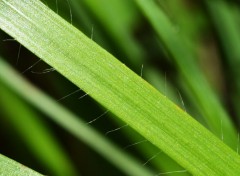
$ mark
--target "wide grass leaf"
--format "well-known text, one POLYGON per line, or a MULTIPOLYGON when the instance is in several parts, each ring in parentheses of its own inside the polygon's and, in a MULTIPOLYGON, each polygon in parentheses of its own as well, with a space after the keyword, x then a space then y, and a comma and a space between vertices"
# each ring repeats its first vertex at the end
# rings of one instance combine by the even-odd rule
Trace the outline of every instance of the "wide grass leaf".
POLYGON ((92 41, 71 25, 50 10, 43 4, 37 0, 0 0, 0 28, 16 39, 22 44, 74 83, 85 91, 92 97, 132 127, 152 143, 157 146, 184 167, 186 170, 195 175, 240 175, 239 165, 240 159, 238 155, 197 122, 185 112, 175 105, 162 95, 150 85, 107 52, 92 41))

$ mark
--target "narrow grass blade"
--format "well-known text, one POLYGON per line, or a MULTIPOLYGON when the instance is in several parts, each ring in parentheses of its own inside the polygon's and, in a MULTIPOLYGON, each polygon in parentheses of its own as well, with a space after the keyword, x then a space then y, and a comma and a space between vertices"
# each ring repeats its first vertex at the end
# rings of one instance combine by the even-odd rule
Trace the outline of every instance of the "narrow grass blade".
POLYGON ((92 128, 82 121, 76 116, 67 110, 55 101, 50 98, 46 95, 38 90, 30 84, 25 80, 16 72, 0 58, 0 81, 5 84, 11 89, 20 95, 29 102, 48 115, 51 119, 71 133, 79 139, 83 141, 88 145, 101 154, 113 164, 124 172, 129 175, 147 176, 151 176, 154 174, 146 168, 143 168, 141 164, 137 162, 134 158, 125 154, 118 148, 112 144, 92 128), (29 92, 31 92, 31 96, 29 96, 29 92))
POLYGON ((19 163, 0 154, 0 175, 5 176, 44 176, 34 171, 19 163))
POLYGON ((240 62, 240 51, 239 47, 240 45, 240 41, 239 24, 234 15, 233 10, 234 10, 232 6, 230 5, 228 1, 220 0, 216 0, 208 1, 206 0, 205 3, 209 13, 215 26, 215 30, 216 30, 221 41, 222 46, 227 59, 227 62, 229 66, 230 75, 232 83, 231 84, 235 87, 230 93, 232 98, 234 102, 233 103, 236 113, 237 111, 238 117, 240 117, 239 103, 240 89, 240 78, 239 80, 240 72, 239 68, 240 62))
MULTIPOLYGON (((0 102, 3 113, 6 114, 7 119, 5 120, 9 123, 16 129, 17 133, 16 137, 20 137, 25 143, 32 155, 34 155, 37 160, 41 162, 42 165, 48 169, 51 174, 58 176, 63 176, 67 175, 71 176, 78 175, 77 173, 71 164, 70 160, 67 156, 46 125, 41 119, 26 103, 21 100, 15 95, 5 86, 0 81, 0 102)), ((26 89, 25 92, 31 92, 26 89)))
POLYGON ((94 0, 83 0, 81 3, 85 4, 95 17, 102 25, 107 32, 109 36, 111 36, 118 45, 119 49, 125 54, 129 61, 131 61, 136 70, 144 62, 143 60, 145 56, 144 52, 129 31, 133 24, 135 19, 137 21, 137 8, 135 7, 133 2, 126 0, 113 0, 115 1, 101 0, 98 1, 94 0), (141 64, 136 67, 135 63, 139 63, 141 64), (105 10, 110 9, 112 10, 105 10))
MULTIPOLYGON (((11 1, 2 0, 0 3, 0 27, 26 47, 52 66, 67 78, 87 92, 91 96, 105 107, 124 121, 151 142, 174 159, 193 175, 240 175, 239 164, 240 166, 240 159, 238 155, 186 113, 179 108, 162 95, 151 86, 121 63, 110 54, 96 44, 71 25, 70 25, 37 0, 9 0, 11 1)), ((64 121, 62 125, 70 124, 70 121, 64 121)), ((71 121, 72 125, 76 125, 75 121, 71 121)), ((104 153, 113 153, 108 150, 104 153)), ((40 102, 42 97, 38 97, 40 102)), ((66 117, 66 114, 60 113, 66 117)))

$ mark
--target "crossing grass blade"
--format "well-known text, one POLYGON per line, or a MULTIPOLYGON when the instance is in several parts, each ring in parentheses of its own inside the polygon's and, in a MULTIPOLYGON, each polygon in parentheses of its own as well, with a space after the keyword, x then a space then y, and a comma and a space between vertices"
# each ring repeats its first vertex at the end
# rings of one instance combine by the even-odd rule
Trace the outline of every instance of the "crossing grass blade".
MULTIPOLYGON (((30 84, 25 80, 7 64, 0 57, 0 80, 1 84, 3 84, 11 89, 30 103, 49 116, 49 118, 61 126, 73 135, 80 140, 84 142, 121 170, 128 175, 152 176, 153 174, 149 169, 145 168, 135 159, 128 155, 127 155, 97 132, 80 119, 79 117, 73 114, 59 104, 54 100, 50 98, 30 84), (29 92, 31 92, 31 96, 29 96, 29 92)), ((70 175, 74 175, 73 173, 70 175)), ((41 157, 44 158, 44 156, 41 157)))
MULTIPOLYGON (((2 113, 6 114, 2 117, 11 128, 12 126, 15 130, 8 130, 16 133, 15 137, 24 142, 30 152, 30 154, 46 168, 48 169, 51 174, 58 176, 62 176, 69 175, 74 176, 78 175, 75 168, 72 166, 69 158, 64 151, 50 129, 37 113, 29 107, 29 105, 23 101, 17 96, 9 90, 10 89, 0 81, 0 104, 3 109, 2 113)), ((27 88, 25 91, 28 92, 27 88)))

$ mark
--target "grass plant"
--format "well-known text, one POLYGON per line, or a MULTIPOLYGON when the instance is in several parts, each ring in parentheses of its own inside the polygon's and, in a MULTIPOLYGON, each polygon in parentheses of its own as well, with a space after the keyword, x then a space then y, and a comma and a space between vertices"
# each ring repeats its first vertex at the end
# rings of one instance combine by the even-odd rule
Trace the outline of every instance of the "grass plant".
MULTIPOLYGON (((24 74, 29 71, 38 63, 43 61, 84 92, 95 101, 112 114, 112 118, 117 118, 139 134, 130 134, 127 129, 125 133, 131 139, 141 137, 150 144, 138 147, 143 156, 146 151, 156 151, 159 155, 164 152, 171 160, 162 154, 152 167, 147 167, 147 163, 155 158, 145 159, 142 166, 137 159, 105 139, 100 133, 96 131, 85 122, 47 95, 30 84, 5 61, 8 55, 1 57, 0 63, 1 103, 5 113, 14 118, 9 121, 23 137, 35 155, 43 164, 47 172, 56 175, 65 175, 63 171, 70 175, 79 175, 80 170, 76 170, 76 164, 72 165, 62 146, 57 141, 44 123, 33 119, 42 119, 31 110, 33 106, 41 111, 54 122, 74 136, 87 144, 120 170, 118 175, 123 174, 140 176, 168 174, 173 175, 240 175, 238 149, 239 143, 236 126, 217 94, 207 80, 198 62, 200 57, 197 53, 198 46, 192 38, 200 32, 190 26, 190 22, 183 23, 179 15, 174 24, 174 16, 168 16, 164 5, 152 0, 117 1, 111 2, 106 0, 96 1, 92 0, 74 1, 65 1, 65 5, 70 12, 70 23, 59 16, 59 7, 56 13, 39 0, 0 0, 0 28, 39 58, 37 62, 23 72, 24 74), (84 24, 92 20, 99 24, 96 28, 102 30, 101 35, 95 37, 99 40, 109 34, 109 40, 102 42, 100 47, 93 39, 93 35, 87 36, 74 26, 74 14, 78 5, 87 11, 78 14, 78 20, 84 19, 84 24), (174 83, 185 82, 184 96, 188 97, 187 102, 191 102, 193 106, 190 112, 199 112, 207 127, 205 127, 187 113, 183 98, 179 91, 173 91, 174 83), (167 84, 167 79, 165 70, 158 71, 153 63, 163 61, 153 59, 155 53, 166 59, 163 63, 168 64, 175 69, 178 75, 167 84), (135 22, 139 22, 139 19, 145 19, 149 29, 153 28, 146 38, 135 38, 132 29, 135 22), (124 64, 106 50, 114 51, 115 46, 120 50, 113 55, 128 58, 128 63, 124 64), (149 51, 143 49, 146 45, 147 39, 151 39, 152 47, 156 47, 148 58, 149 51), (169 100, 167 92, 171 90, 174 100, 180 99, 178 105, 169 100), (141 66, 137 74, 125 65, 130 64, 134 70, 145 62, 147 67, 141 66), (177 31, 175 26, 179 20, 184 31, 177 31), (29 136, 26 129, 29 124, 34 132, 29 136), (155 88, 158 81, 160 81, 162 94, 155 88), (16 105, 15 112, 10 112, 13 106, 12 102, 16 105), (43 150, 44 146, 50 146, 49 149, 43 150), (149 83, 151 79, 155 86, 149 83), (124 9, 126 13, 120 14, 124 9), (148 75, 145 81, 144 75, 148 75), (151 58, 151 63, 147 60, 151 58), (114 40, 114 46, 111 45, 114 40)), ((19 169, 19 165, 5 157, 1 157, 0 174, 11 175, 13 171, 23 175, 25 171, 32 172, 31 170, 19 169)), ((235 44, 231 37, 226 38, 219 32, 222 41, 230 40, 235 44)), ((214 13, 210 13, 217 27, 217 20, 214 13)), ((231 28, 229 32, 239 37, 236 31, 231 28)), ((227 21, 234 27, 235 20, 227 21)), ((227 58, 231 61, 231 56, 228 52, 227 58)), ((211 3, 207 3, 211 12, 211 3)), ((225 11, 216 11, 226 15, 225 11)), ((185 12, 188 9, 182 4, 185 12)), ((228 7, 226 2, 222 7, 228 7)), ((61 15, 65 18, 67 13, 61 15)), ((86 110, 87 105, 81 109, 86 110)), ((236 104, 236 98, 232 101, 236 104)), ((50 7, 53 2, 49 1, 50 7)), ((58 4, 58 0, 54 4, 58 4)), ((56 85, 64 85, 60 83, 56 85)))

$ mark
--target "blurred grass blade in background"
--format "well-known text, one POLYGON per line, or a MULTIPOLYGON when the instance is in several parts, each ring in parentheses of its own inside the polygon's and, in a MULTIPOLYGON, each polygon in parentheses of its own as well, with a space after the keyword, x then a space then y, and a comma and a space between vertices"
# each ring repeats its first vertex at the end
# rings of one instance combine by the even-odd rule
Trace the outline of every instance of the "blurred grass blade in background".
MULTIPOLYGON (((16 138, 21 137, 27 145, 29 149, 36 158, 41 162, 44 167, 49 169, 53 175, 60 176, 70 175, 75 176, 73 175, 78 175, 77 173, 71 164, 70 159, 66 155, 60 145, 51 133, 49 128, 34 111, 30 109, 26 103, 22 101, 14 94, 0 81, 0 103, 4 110, 3 109, 6 119, 6 121, 12 125, 16 129, 17 135, 15 135, 16 138)), ((31 96, 31 90, 25 89, 25 91, 29 93, 29 96, 31 96)))
POLYGON ((240 87, 240 68, 239 70, 240 62, 240 32, 239 24, 237 20, 238 19, 239 21, 239 16, 234 14, 234 3, 229 3, 228 1, 220 0, 216 0, 208 1, 206 0, 205 3, 209 13, 212 19, 213 25, 214 25, 220 40, 221 40, 221 46, 223 49, 224 54, 226 55, 226 60, 223 62, 227 63, 226 66, 230 76, 226 78, 231 81, 231 85, 229 93, 232 99, 232 105, 233 105, 238 117, 238 122, 240 122, 240 111, 239 107, 240 87))
POLYGON ((21 77, 18 73, 13 70, 0 58, 0 81, 5 84, 11 89, 20 95, 29 102, 48 115, 51 119, 64 128, 72 134, 79 139, 83 141, 88 145, 101 154, 113 164, 124 172, 129 175, 149 176, 154 175, 146 168, 142 167, 135 159, 130 156, 125 154, 118 148, 107 140, 91 127, 82 121, 76 116, 63 107, 54 100, 53 100, 38 90, 21 77), (29 92, 31 92, 31 96, 29 96, 29 92), (11 79, 8 78, 11 77, 11 79))

